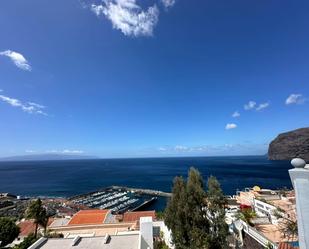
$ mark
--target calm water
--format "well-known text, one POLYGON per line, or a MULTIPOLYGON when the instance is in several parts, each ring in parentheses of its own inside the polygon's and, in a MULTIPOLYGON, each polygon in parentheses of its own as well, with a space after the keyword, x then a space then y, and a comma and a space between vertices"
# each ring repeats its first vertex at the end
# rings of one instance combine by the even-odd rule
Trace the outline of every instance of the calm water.
MULTIPOLYGON (((288 171, 291 167, 289 162, 268 161, 265 157, 258 156, 250 157, 218 157, 170 158, 126 159, 75 160, 71 161, 0 162, 0 192, 10 192, 17 195, 30 196, 43 196, 66 197, 95 190, 113 185, 147 188, 160 190, 170 192, 173 179, 176 175, 186 176, 189 168, 193 166, 199 169, 205 180, 210 175, 216 176, 221 184, 225 194, 234 194, 237 189, 241 189, 258 185, 265 188, 272 188, 291 187, 288 171)), ((148 209, 162 210, 167 202, 164 198, 159 200, 148 209)))
POLYGON ((10 192, 18 195, 37 196, 35 195, 50 196, 69 196, 94 190, 112 185, 120 185, 156 189, 164 191, 170 191, 174 176, 179 175, 186 176, 189 167, 193 166, 199 169, 205 179, 210 175, 216 176, 220 182, 225 193, 228 194, 234 194, 236 190, 257 185, 267 188, 291 187, 288 171, 291 167, 289 162, 277 162, 269 161, 264 157, 256 157, 211 157, 189 158, 166 158, 144 159, 107 159, 93 160, 59 161, 21 162, 0 162, 0 192, 10 192))

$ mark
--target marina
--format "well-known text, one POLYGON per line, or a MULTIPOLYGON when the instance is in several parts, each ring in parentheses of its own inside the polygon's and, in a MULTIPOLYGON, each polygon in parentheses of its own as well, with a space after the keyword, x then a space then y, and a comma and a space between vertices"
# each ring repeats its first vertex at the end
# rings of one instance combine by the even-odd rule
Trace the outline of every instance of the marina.
POLYGON ((125 187, 113 186, 108 188, 104 189, 98 191, 72 197, 69 199, 75 204, 85 206, 90 208, 99 209, 110 209, 113 214, 121 214, 127 211, 134 211, 141 210, 151 204, 157 200, 157 195, 146 192, 142 193, 125 187))

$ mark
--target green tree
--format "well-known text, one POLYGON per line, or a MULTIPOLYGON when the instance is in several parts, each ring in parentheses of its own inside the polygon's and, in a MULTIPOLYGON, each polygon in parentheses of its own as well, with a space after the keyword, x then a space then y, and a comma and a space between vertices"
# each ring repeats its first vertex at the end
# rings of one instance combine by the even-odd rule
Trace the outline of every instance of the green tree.
POLYGON ((190 244, 190 239, 189 232, 187 228, 187 221, 186 208, 187 202, 186 198, 187 196, 185 182, 182 177, 175 177, 172 192, 172 196, 168 203, 167 207, 165 211, 165 223, 171 230, 173 234, 173 241, 177 249, 184 249, 189 248, 190 244))
POLYGON ((163 220, 164 218, 164 213, 165 212, 160 211, 156 212, 156 219, 159 220, 163 220))
POLYGON ((172 196, 165 211, 165 222, 169 229, 171 229, 173 236, 173 242, 176 248, 177 249, 196 249, 207 248, 207 237, 210 230, 209 220, 207 219, 206 210, 206 204, 205 200, 206 194, 204 190, 204 184, 203 179, 198 170, 191 168, 189 172, 187 182, 181 177, 175 177, 172 193, 172 196))
POLYGON ((251 221, 257 216, 256 213, 250 208, 244 208, 246 209, 242 209, 237 212, 236 217, 237 218, 242 220, 247 223, 251 226, 254 226, 254 223, 251 221))
POLYGON ((287 237, 293 242, 298 235, 298 229, 297 220, 293 220, 286 217, 285 216, 283 213, 284 213, 284 210, 277 208, 277 209, 274 213, 274 215, 279 219, 280 230, 284 235, 284 237, 287 237))
POLYGON ((15 238, 19 235, 20 231, 19 227, 16 225, 12 219, 4 217, 3 217, 1 218, 0 219, 0 247, 6 246, 8 244, 14 241, 15 238))
POLYGON ((210 221, 210 231, 208 238, 208 249, 214 249, 227 248, 227 241, 226 239, 228 235, 228 226, 225 221, 225 207, 226 201, 222 190, 220 184, 216 178, 212 176, 209 176, 207 184, 208 189, 207 192, 207 215, 210 221))
POLYGON ((38 200, 33 201, 30 205, 26 211, 26 217, 30 219, 34 219, 35 227, 35 235, 34 233, 35 238, 37 238, 38 228, 40 224, 44 229, 44 232, 46 232, 46 229, 48 222, 49 217, 48 216, 45 208, 43 207, 41 199, 36 199, 38 200))
POLYGON ((191 167, 189 174, 186 187, 187 189, 186 214, 188 223, 187 228, 189 232, 190 240, 190 248, 204 248, 207 244, 207 237, 210 226, 209 218, 207 220, 207 213, 205 208, 206 206, 206 194, 204 190, 204 182, 202 177, 199 171, 191 167))
POLYGON ((28 235, 20 244, 14 246, 13 249, 26 249, 31 246, 34 242, 36 242, 37 239, 34 234, 32 234, 28 235))

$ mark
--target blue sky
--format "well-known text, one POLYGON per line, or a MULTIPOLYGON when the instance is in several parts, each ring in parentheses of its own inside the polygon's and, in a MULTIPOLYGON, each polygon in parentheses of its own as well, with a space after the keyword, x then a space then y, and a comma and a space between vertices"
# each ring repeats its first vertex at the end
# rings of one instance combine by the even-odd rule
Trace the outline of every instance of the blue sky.
POLYGON ((266 153, 268 143, 279 133, 293 129, 308 126, 309 86, 309 30, 309 1, 265 0, 175 0, 107 0, 103 1, 59 0, 1 0, 0 5, 0 28, 1 32, 0 47, 0 156, 53 152, 95 155, 105 157, 178 156, 262 154, 266 153))

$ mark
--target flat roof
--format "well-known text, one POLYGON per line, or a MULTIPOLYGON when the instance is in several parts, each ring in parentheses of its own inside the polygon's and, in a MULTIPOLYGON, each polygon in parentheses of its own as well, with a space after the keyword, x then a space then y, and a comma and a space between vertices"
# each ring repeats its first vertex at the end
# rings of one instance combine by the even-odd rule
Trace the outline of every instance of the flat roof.
POLYGON ((155 221, 156 217, 155 211, 137 211, 135 212, 127 212, 123 214, 123 222, 134 222, 139 221, 141 217, 152 217, 153 221, 154 219, 155 221))
POLYGON ((97 224, 103 224, 105 220, 107 215, 110 211, 111 210, 81 210, 75 214, 69 222, 68 224, 69 226, 74 225, 78 225, 97 224))
POLYGON ((69 218, 55 218, 53 222, 50 224, 49 228, 59 227, 60 226, 64 226, 68 225, 68 224, 70 220, 69 218))
POLYGON ((35 248, 40 249, 73 249, 71 248, 80 249, 139 249, 139 234, 125 234, 127 235, 122 235, 110 236, 110 239, 107 244, 104 244, 104 237, 96 237, 80 238, 79 242, 74 246, 72 246, 74 238, 57 239, 49 238, 45 243, 35 248))

